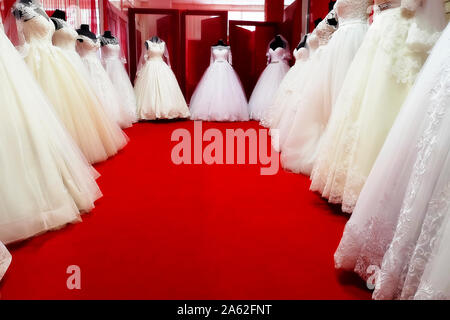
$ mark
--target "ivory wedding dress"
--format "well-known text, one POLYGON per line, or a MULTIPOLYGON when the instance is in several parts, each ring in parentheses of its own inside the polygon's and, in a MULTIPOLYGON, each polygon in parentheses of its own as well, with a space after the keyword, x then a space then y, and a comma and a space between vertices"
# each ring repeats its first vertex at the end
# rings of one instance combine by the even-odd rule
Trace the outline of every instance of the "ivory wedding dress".
POLYGON ((155 42, 146 40, 146 51, 141 59, 140 66, 138 67, 137 78, 135 84, 135 91, 137 99, 138 111, 137 111, 139 119, 147 120, 164 119, 187 118, 191 115, 174 73, 170 67, 163 59, 164 56, 170 62, 165 41, 155 42))
POLYGON ((354 270, 363 277, 367 279, 367 270, 371 265, 380 268, 373 298, 382 299, 413 299, 417 293, 421 284, 424 291, 419 295, 437 298, 443 295, 450 299, 450 286, 449 271, 448 249, 442 250, 448 243, 442 242, 450 231, 448 227, 450 212, 450 120, 450 26, 445 31, 433 50, 409 95, 376 161, 363 189, 353 214, 346 226, 343 237, 335 255, 336 267, 354 270), (447 273, 437 271, 436 275, 430 273, 424 278, 424 268, 431 269, 446 268, 447 273), (440 264, 445 261, 445 266, 440 264))
POLYGON ((8 251, 4 245, 0 242, 0 281, 1 281, 7 270, 12 260, 11 254, 8 251))
POLYGON ((116 92, 120 99, 120 103, 125 112, 128 114, 132 122, 137 122, 136 105, 136 99, 130 79, 124 67, 125 59, 121 55, 121 49, 117 39, 115 37, 111 38, 103 37, 103 36, 99 38, 101 45, 101 56, 103 65, 114 86, 116 92))
POLYGON ((311 77, 302 93, 301 98, 294 102, 296 111, 292 126, 282 147, 281 163, 284 168, 293 172, 310 175, 317 153, 319 142, 327 125, 332 109, 351 63, 363 40, 368 27, 367 20, 367 10, 372 0, 338 0, 334 7, 339 23, 339 28, 333 34, 328 44, 324 47, 315 70, 311 73, 311 77))
MULTIPOLYGON (((311 177, 312 181, 311 190, 318 191, 332 203, 342 203, 342 210, 348 213, 352 212, 367 177, 391 127, 410 89, 428 54, 428 48, 415 47, 407 43, 409 32, 418 22, 417 16, 408 19, 403 13, 399 1, 389 1, 390 7, 377 13, 369 30, 349 69, 325 133, 321 141, 317 157, 311 177)), ((408 6, 410 2, 417 3, 419 0, 403 0, 402 6, 408 6)), ((423 33, 422 37, 430 37, 423 33)))
MULTIPOLYGON (((56 27, 43 10, 39 2, 34 1, 27 5, 17 2, 14 7, 20 14, 20 19, 17 23, 26 41, 25 61, 50 101, 60 119, 90 163, 100 162, 115 154, 127 144, 127 138, 117 125, 106 115, 99 100, 86 81, 82 71, 77 70, 77 64, 71 61, 61 48, 52 45, 52 37, 56 27)), ((74 41, 68 37, 67 46, 74 46, 74 41)))
POLYGON ((248 105, 242 85, 238 76, 231 65, 232 61, 231 51, 229 46, 215 46, 211 48, 211 64, 205 72, 191 99, 190 108, 192 120, 217 121, 245 121, 249 120, 248 105))
POLYGON ((100 46, 99 40, 94 41, 93 39, 79 34, 77 38, 76 48, 89 74, 94 90, 100 98, 105 109, 121 128, 131 127, 133 122, 135 119, 135 115, 128 105, 124 104, 123 99, 120 99, 121 95, 120 91, 117 91, 104 68, 98 55, 100 46))
POLYGON ((256 120, 261 120, 266 110, 273 102, 277 90, 284 77, 289 70, 289 66, 290 54, 287 42, 285 42, 287 48, 279 47, 275 49, 270 48, 270 43, 267 54, 268 58, 268 64, 261 75, 254 89, 249 101, 249 106, 250 118, 256 120))
POLYGON ((99 175, 87 162, 55 114, 52 107, 20 56, 4 33, 0 22, 0 143, 1 147, 0 162, 0 241, 6 244, 25 239, 48 230, 59 228, 68 223, 80 221, 80 211, 85 212, 94 208, 94 203, 101 195, 95 180, 99 175))

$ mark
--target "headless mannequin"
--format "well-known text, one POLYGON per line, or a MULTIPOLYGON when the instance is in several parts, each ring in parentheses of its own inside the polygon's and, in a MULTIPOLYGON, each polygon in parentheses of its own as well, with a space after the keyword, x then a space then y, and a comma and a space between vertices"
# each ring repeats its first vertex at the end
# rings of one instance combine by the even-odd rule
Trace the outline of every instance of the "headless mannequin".
POLYGON ((223 40, 221 39, 213 46, 227 46, 223 40))
MULTIPOLYGON (((52 16, 50 17, 60 19, 66 21, 66 13, 64 11, 56 9, 52 16)), ((51 19, 55 26, 55 29, 58 30, 61 28, 60 24, 59 24, 53 19, 51 19)))
MULTIPOLYGON (((85 24, 82 24, 79 29, 76 30, 79 35, 85 36, 91 39, 95 42, 97 42, 97 38, 95 34, 94 33, 90 31, 90 29, 89 25, 85 24)), ((80 42, 83 42, 83 39, 76 39, 80 42)))
MULTIPOLYGON (((48 16, 45 11, 44 11, 40 8, 36 8, 35 11, 44 17, 48 20, 50 20, 50 18, 48 16)), ((16 19, 21 19, 23 15, 23 14, 20 10, 14 9, 13 11, 13 15, 14 15, 16 19)), ((30 5, 32 4, 32 0, 20 0, 19 3, 26 5, 30 5)), ((25 22, 27 21, 29 20, 25 20, 25 22)))
POLYGON ((282 39, 280 35, 276 35, 274 39, 270 44, 270 48, 273 50, 276 50, 278 48, 286 48, 286 44, 284 40, 282 39))
POLYGON ((298 45, 296 49, 299 50, 301 48, 306 47, 307 40, 308 36, 308 34, 305 34, 303 38, 298 45))

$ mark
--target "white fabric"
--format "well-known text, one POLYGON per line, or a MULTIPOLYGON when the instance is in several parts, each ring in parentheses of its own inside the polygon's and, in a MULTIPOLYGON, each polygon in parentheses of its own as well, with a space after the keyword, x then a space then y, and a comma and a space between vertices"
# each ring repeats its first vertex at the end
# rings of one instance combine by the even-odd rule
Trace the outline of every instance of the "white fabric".
POLYGON ((245 121, 249 120, 248 105, 242 85, 238 76, 231 65, 231 52, 229 47, 219 46, 211 48, 211 64, 205 72, 195 91, 192 96, 190 104, 191 120, 218 121, 245 121))
POLYGON ((77 63, 70 60, 64 50, 52 45, 52 37, 55 30, 54 24, 47 16, 36 12, 32 7, 24 7, 23 10, 27 11, 29 16, 34 17, 26 21, 22 20, 18 21, 27 43, 29 49, 25 58, 26 63, 55 109, 57 114, 90 163, 100 162, 117 153, 127 142, 127 138, 117 125, 107 116, 97 97, 86 81, 82 71, 77 70, 77 63))
POLYGON ((120 44, 111 44, 102 45, 101 50, 102 63, 105 69, 114 86, 116 92, 120 99, 120 103, 122 107, 128 115, 132 122, 137 122, 136 107, 136 99, 130 79, 126 71, 122 60, 120 56, 121 54, 120 44))
POLYGON ((78 38, 83 42, 77 41, 76 48, 89 74, 94 90, 100 98, 105 109, 121 128, 126 128, 132 126, 133 121, 135 121, 135 116, 131 109, 128 105, 124 104, 124 100, 120 99, 121 93, 115 89, 114 85, 103 66, 98 56, 99 53, 100 43, 89 38, 88 37, 79 35, 78 38))
POLYGON ((138 71, 135 86, 135 91, 137 99, 137 112, 139 119, 149 120, 160 119, 189 118, 190 114, 187 105, 176 78, 172 70, 163 60, 164 54, 167 51, 165 42, 156 42, 146 41, 148 48, 144 57, 144 62, 142 66, 138 71))
POLYGON ((68 223, 80 221, 79 211, 90 211, 94 206, 94 201, 102 195, 95 181, 99 174, 88 163, 61 124, 43 93, 18 53, 6 37, 0 24, 0 113, 0 143, 1 147, 0 160, 0 242, 7 243, 22 240, 51 229, 59 228, 68 223))
POLYGON ((1 281, 6 272, 9 267, 9 266, 11 263, 12 259, 11 255, 4 245, 0 241, 0 281, 1 281))

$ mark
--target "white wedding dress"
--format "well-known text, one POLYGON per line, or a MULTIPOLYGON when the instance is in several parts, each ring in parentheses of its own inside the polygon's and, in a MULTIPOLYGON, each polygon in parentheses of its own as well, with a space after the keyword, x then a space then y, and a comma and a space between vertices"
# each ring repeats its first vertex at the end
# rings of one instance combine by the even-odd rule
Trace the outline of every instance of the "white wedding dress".
MULTIPOLYGON (((90 163, 100 162, 115 154, 127 144, 127 137, 114 122, 107 117, 99 100, 86 81, 82 71, 78 70, 77 63, 72 62, 63 49, 52 45, 52 37, 55 31, 55 27, 38 2, 35 1, 28 5, 17 3, 14 8, 21 13, 21 19, 17 22, 26 42, 25 60, 29 68, 50 101, 60 119, 90 163)), ((75 41, 68 36, 67 41, 67 46, 75 46, 75 41)))
POLYGON ((6 36, 0 22, 0 143, 1 147, 0 162, 0 241, 6 244, 25 239, 49 230, 62 227, 68 223, 80 221, 80 212, 90 211, 101 194, 95 180, 99 175, 87 162, 57 117, 52 107, 17 51, 6 36))
POLYGON ((110 118, 114 119, 121 128, 131 127, 135 117, 128 106, 124 104, 120 97, 120 92, 116 90, 112 82, 102 64, 98 55, 100 46, 100 42, 82 35, 78 35, 76 45, 76 49, 80 56, 89 74, 94 90, 100 98, 105 109, 109 113, 110 118))
POLYGON ((248 105, 242 85, 238 76, 231 65, 232 61, 230 46, 215 46, 211 48, 211 64, 205 72, 194 93, 191 99, 190 106, 191 120, 217 121, 245 121, 249 120, 248 105))
POLYGON ((333 34, 327 45, 323 48, 316 67, 299 100, 294 102, 297 111, 286 139, 282 147, 281 163, 284 168, 293 172, 310 175, 317 153, 318 145, 327 125, 334 104, 339 93, 350 65, 364 38, 368 27, 367 20, 367 10, 372 0, 338 0, 334 6, 334 10, 339 21, 339 27, 333 34))
POLYGON ((319 24, 309 39, 309 44, 312 44, 310 52, 311 52, 307 65, 303 67, 302 78, 298 78, 295 80, 300 80, 293 88, 292 90, 287 91, 284 97, 279 101, 280 107, 283 112, 277 127, 272 127, 271 130, 272 145, 274 146, 275 150, 283 152, 285 143, 287 139, 291 129, 300 104, 299 101, 301 101, 305 98, 304 91, 309 87, 312 75, 317 75, 318 72, 321 72, 322 58, 328 44, 328 43, 336 29, 335 27, 330 25, 324 20, 319 23, 319 24), (318 47, 315 46, 317 42, 318 47))
POLYGON ((411 299, 416 297, 429 298, 450 297, 448 242, 443 242, 450 235, 449 222, 450 213, 450 124, 450 27, 447 27, 429 57, 402 108, 363 188, 353 214, 347 224, 339 246, 335 254, 335 261, 338 268, 353 270, 366 280, 376 267, 377 280, 374 295, 375 299, 411 299))
POLYGON ((12 259, 11 255, 4 245, 0 242, 0 281, 1 281, 6 272, 9 267, 11 263, 12 259))
POLYGON ((270 107, 273 101, 278 88, 284 77, 289 70, 289 66, 288 62, 290 58, 289 48, 278 47, 275 50, 270 47, 267 53, 268 57, 268 64, 261 75, 254 89, 249 101, 249 106, 250 118, 254 120, 261 120, 268 107, 270 107))
POLYGON ((163 59, 164 56, 169 63, 169 59, 165 41, 155 42, 146 40, 146 51, 141 59, 140 65, 137 72, 137 78, 135 84, 135 91, 137 99, 138 117, 143 120, 187 118, 191 115, 175 75, 169 65, 163 59))
MULTIPOLYGON (((318 153, 311 176, 312 181, 311 190, 319 192, 332 203, 342 203, 342 211, 349 213, 353 211, 360 192, 397 115, 401 108, 428 54, 428 48, 419 48, 408 45, 410 31, 418 22, 417 16, 409 18, 402 14, 399 0, 389 2, 392 7, 377 13, 369 30, 349 69, 326 130, 320 144, 318 153)), ((403 0, 401 5, 406 6, 418 0, 403 0)), ((422 37, 429 39, 426 33, 422 31, 422 37)))
POLYGON ((104 37, 103 36, 99 38, 101 45, 101 56, 103 65, 114 86, 116 92, 120 99, 120 103, 125 112, 128 113, 129 117, 133 123, 137 121, 136 106, 136 99, 130 79, 125 69, 124 63, 127 62, 121 56, 121 49, 117 39, 104 37))

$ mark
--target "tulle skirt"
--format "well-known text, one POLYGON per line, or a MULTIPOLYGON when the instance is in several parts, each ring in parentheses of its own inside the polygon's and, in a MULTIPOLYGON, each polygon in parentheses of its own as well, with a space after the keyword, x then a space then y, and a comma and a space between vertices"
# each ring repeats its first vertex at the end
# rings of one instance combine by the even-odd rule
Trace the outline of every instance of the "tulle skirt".
POLYGON ((414 18, 408 19, 403 17, 400 8, 385 10, 378 15, 369 30, 349 69, 325 133, 321 141, 317 157, 312 174, 312 182, 311 189, 319 192, 332 203, 342 203, 342 210, 348 213, 352 212, 366 179, 393 123, 417 75, 427 56, 426 52, 418 52, 414 51, 406 45, 407 34, 414 18))
MULTIPOLYGON (((8 243, 24 239, 49 230, 61 227, 68 223, 80 221, 80 211, 90 211, 94 206, 94 201, 102 195, 95 181, 98 174, 87 162, 58 119, 49 103, 21 58, 2 31, 0 31, 0 100, 0 142, 2 149, 0 156, 0 242, 8 243)), ((42 56, 41 67, 45 73, 47 60, 42 56)))
POLYGON ((328 123, 329 118, 332 112, 332 107, 339 93, 348 70, 364 38, 368 27, 366 21, 349 21, 343 23, 335 33, 329 43, 324 47, 319 60, 316 61, 316 68, 310 73, 311 77, 298 100, 293 102, 297 111, 281 148, 282 152, 281 159, 282 166, 286 169, 296 173, 310 175, 317 153, 319 142, 328 123))
POLYGON ((103 61, 104 67, 114 86, 116 92, 119 97, 122 108, 128 114, 128 118, 133 122, 137 122, 136 105, 136 99, 132 85, 129 77, 122 62, 119 58, 108 58, 103 61))
POLYGON ((250 98, 249 103, 250 118, 256 120, 261 120, 268 107, 272 104, 277 90, 284 77, 289 70, 289 65, 283 61, 276 61, 267 65, 265 69, 258 80, 258 81, 250 98))
POLYGON ((70 61, 60 48, 50 46, 31 45, 25 60, 36 79, 41 86, 63 124, 76 142, 90 163, 100 162, 115 154, 127 144, 127 137, 105 112, 99 100, 86 81, 82 73, 76 69, 76 65, 70 61))
POLYGON ((173 71, 162 59, 152 59, 147 61, 143 68, 139 72, 135 85, 135 92, 137 99, 138 111, 137 111, 139 119, 148 120, 163 119, 186 118, 190 117, 190 112, 173 71))
POLYGON ((225 61, 216 61, 209 66, 197 87, 191 99, 190 108, 191 116, 191 120, 217 121, 245 121, 249 120, 248 109, 248 105, 242 85, 236 73, 230 64, 225 61))
POLYGON ((0 281, 1 281, 9 266, 12 260, 11 254, 8 251, 4 245, 0 242, 0 281))
POLYGON ((424 298, 438 298, 440 293, 450 298, 448 275, 449 256, 439 249, 442 237, 448 237, 448 217, 450 217, 450 133, 448 129, 450 125, 450 64, 448 60, 450 53, 450 27, 437 43, 411 91, 390 132, 361 193, 353 214, 346 226, 341 242, 335 254, 336 267, 356 271, 362 278, 367 278, 367 269, 371 266, 381 268, 373 298, 382 299, 412 299, 417 294, 424 298), (442 268, 441 261, 446 261, 446 273, 438 273, 440 280, 430 274, 425 278, 424 269, 442 268), (419 294, 419 286, 426 290, 419 294))
POLYGON ((131 127, 133 122, 135 120, 135 114, 131 111, 129 106, 124 104, 120 94, 125 93, 123 89, 119 91, 115 88, 112 82, 101 63, 100 59, 95 56, 88 55, 81 58, 89 74, 94 91, 96 92, 102 103, 106 112, 108 112, 110 118, 114 119, 121 128, 131 127))

